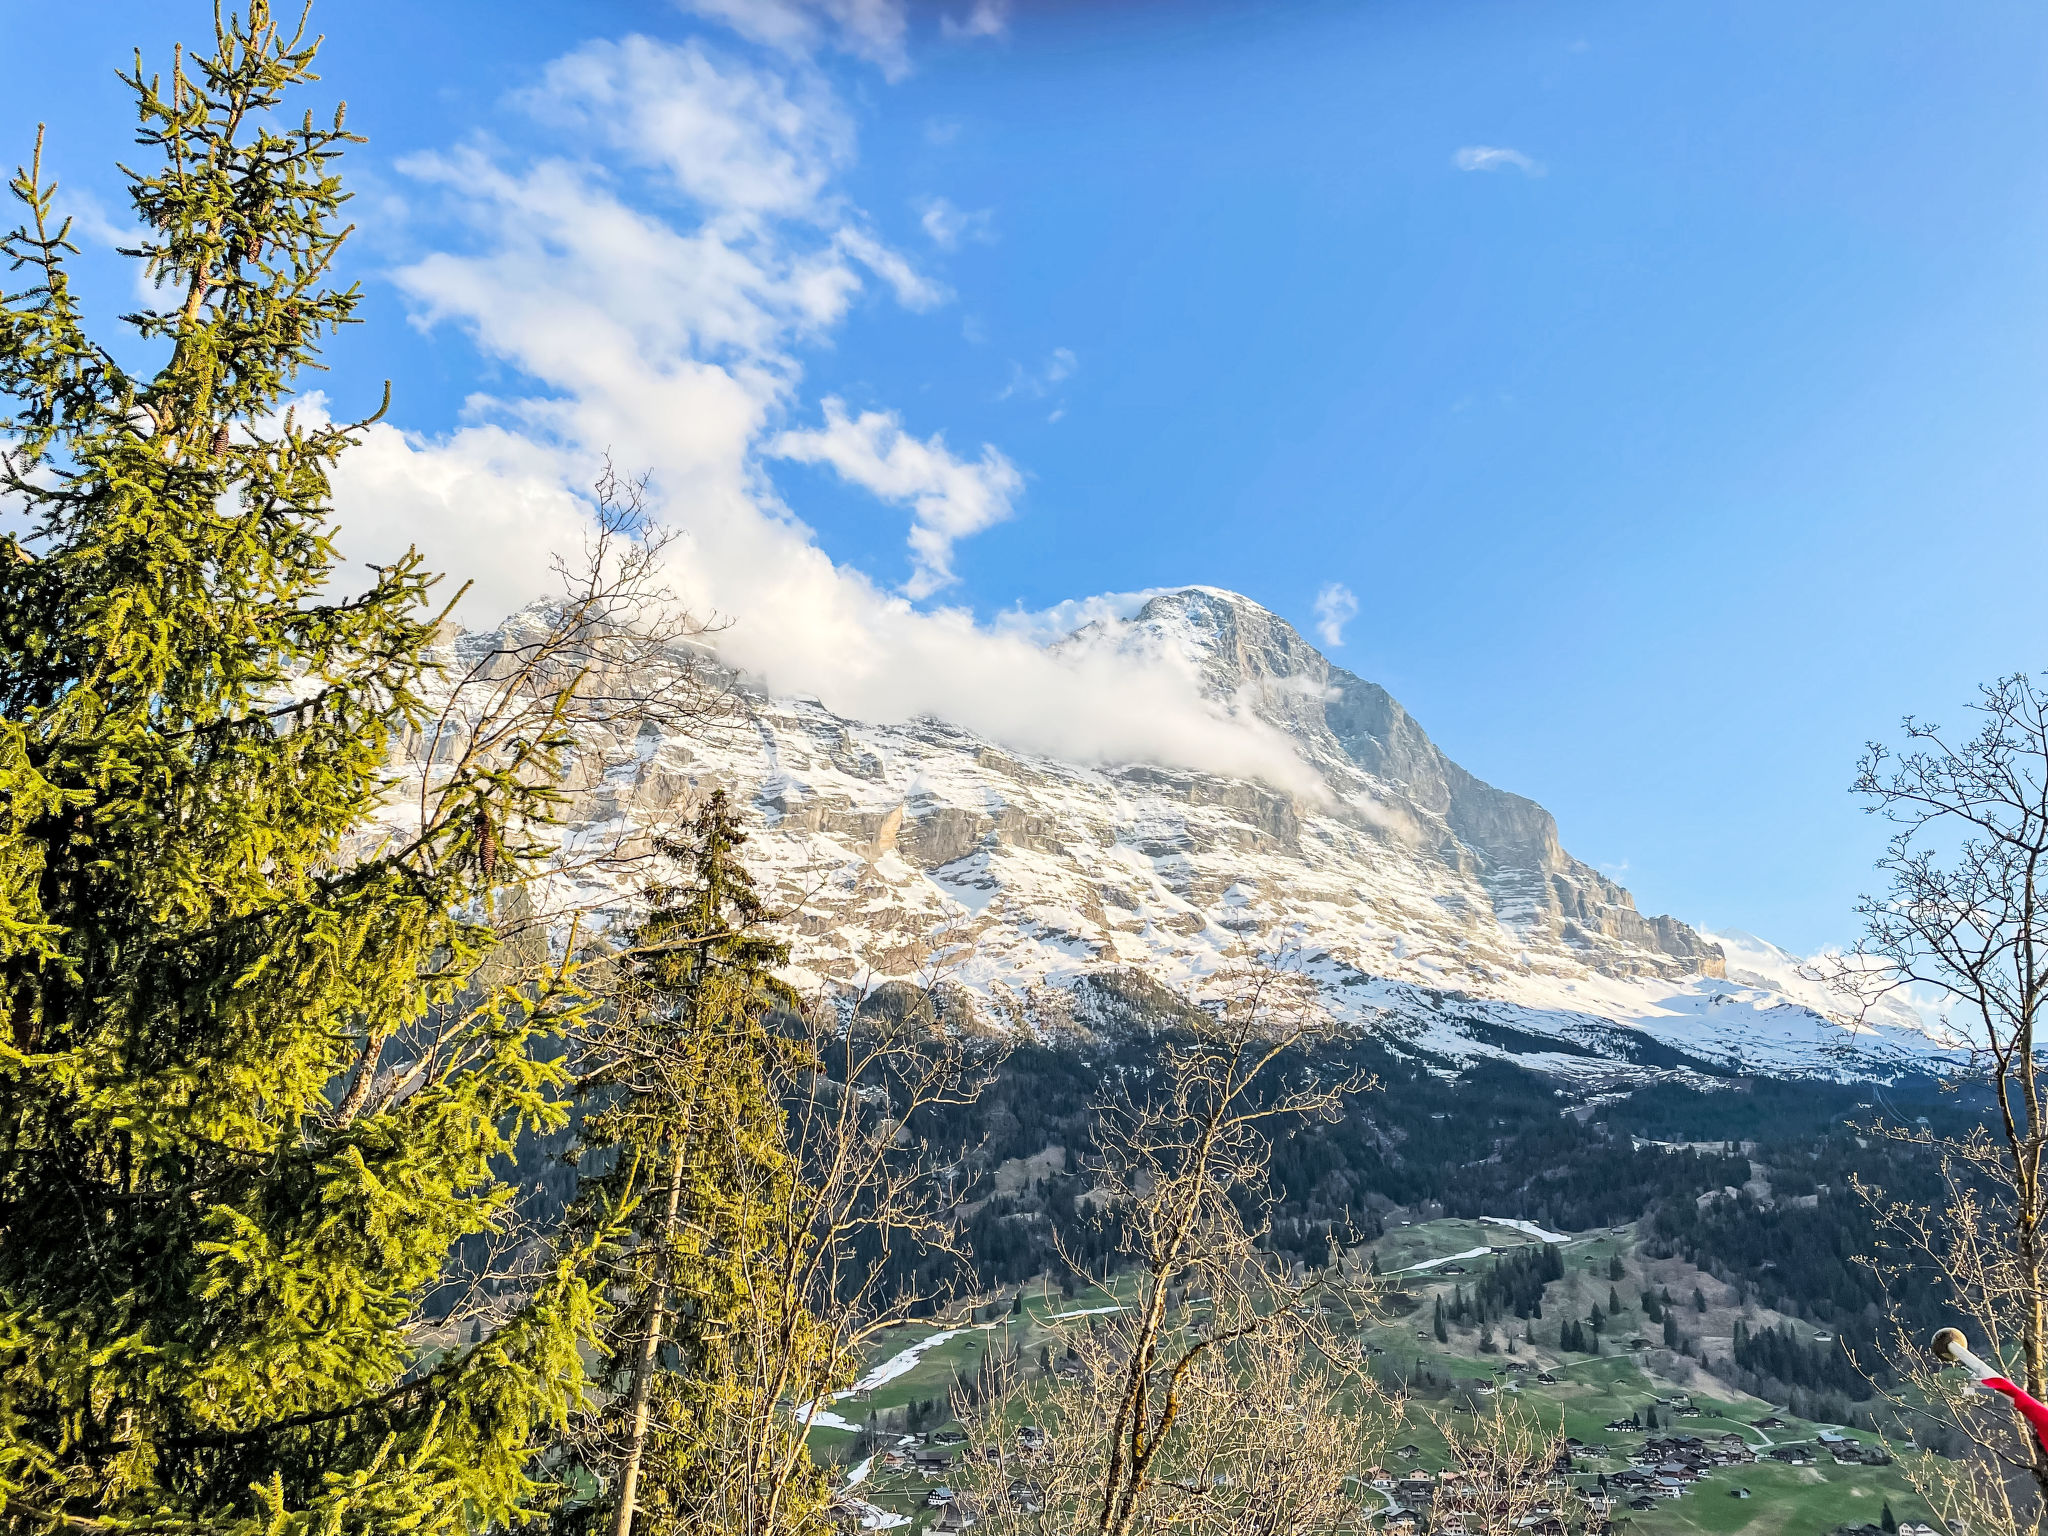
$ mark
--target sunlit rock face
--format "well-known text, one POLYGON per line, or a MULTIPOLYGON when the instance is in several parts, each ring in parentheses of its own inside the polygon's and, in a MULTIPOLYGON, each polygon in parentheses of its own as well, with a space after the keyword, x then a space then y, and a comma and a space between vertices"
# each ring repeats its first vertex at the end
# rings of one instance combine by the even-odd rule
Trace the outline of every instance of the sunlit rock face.
POLYGON ((758 826, 747 853, 766 892, 789 913, 798 982, 854 998, 890 983, 938 984, 951 1021, 1049 1034, 1171 1017, 1233 953, 1283 952, 1315 979, 1335 1016, 1447 1069, 1481 1056, 1504 1056, 1589 1085, 1666 1072, 1752 1071, 1884 1076, 1929 1061, 1937 1049, 1903 1008, 1855 1032, 1828 1016, 1829 998, 1777 950, 1745 938, 1746 965, 1732 981, 1721 944, 1675 918, 1639 914, 1628 891, 1565 852, 1553 817, 1534 801, 1482 782, 1450 760, 1386 690, 1335 666, 1282 619, 1238 594, 1200 587, 1161 593, 1076 631, 1054 647, 1169 665, 1196 685, 1218 713, 1283 733, 1310 772, 1288 787, 1158 764, 1073 762, 1016 750, 939 719, 882 724, 843 717, 814 699, 772 697, 736 677, 734 715, 713 729, 591 745, 600 793, 581 796, 571 837, 658 824, 722 785, 754 813, 758 826))

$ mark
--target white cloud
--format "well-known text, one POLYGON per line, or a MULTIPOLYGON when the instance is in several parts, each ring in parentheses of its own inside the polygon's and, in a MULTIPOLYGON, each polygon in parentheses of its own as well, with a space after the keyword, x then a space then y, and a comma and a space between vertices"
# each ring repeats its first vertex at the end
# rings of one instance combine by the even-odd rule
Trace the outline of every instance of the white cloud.
POLYGON ((890 81, 902 80, 911 71, 907 48, 907 8, 902 0, 677 0, 678 8, 727 25, 744 37, 795 57, 808 57, 828 47, 875 63, 890 81))
MULTIPOLYGON (((126 212, 118 219, 109 215, 104 205, 91 192, 79 187, 66 186, 59 201, 59 215, 70 219, 75 233, 112 249, 131 248, 143 243, 150 233, 141 226, 131 222, 133 212, 126 212)), ((147 287, 139 278, 137 287, 147 287)))
POLYGON ((1333 582, 1326 585, 1317 593, 1313 607, 1316 618, 1316 633, 1327 646, 1336 647, 1342 646, 1344 626, 1359 613, 1359 605, 1355 594, 1345 584, 1333 582))
POLYGON ((551 554, 573 546, 588 526, 584 492, 606 452, 625 473, 648 475, 656 513, 677 530, 667 574, 683 603, 729 621, 716 640, 722 655, 775 692, 808 694, 849 715, 882 722, 935 714, 1014 746, 1086 761, 1156 762, 1252 777, 1311 793, 1317 782, 1281 733, 1204 696, 1181 662, 1042 645, 1010 624, 983 625, 961 609, 925 610, 828 556, 772 486, 770 450, 796 448, 910 512, 923 591, 944 580, 953 543, 1013 510, 1022 476, 996 448, 957 458, 938 433, 916 438, 891 413, 824 406, 821 427, 789 429, 802 400, 801 351, 829 337, 863 287, 877 276, 911 301, 919 292, 907 267, 895 275, 836 181, 853 148, 842 110, 804 64, 772 67, 631 40, 571 54, 530 103, 545 117, 587 116, 572 158, 517 162, 478 146, 406 161, 418 191, 468 220, 468 239, 415 261, 395 274, 422 327, 459 326, 513 383, 471 401, 461 426, 440 438, 379 426, 336 466, 337 540, 349 560, 387 560, 416 543, 433 567, 478 581, 458 615, 475 628, 549 589, 551 554), (688 193, 632 202, 633 166, 688 193), (689 163, 691 144, 710 147, 707 163, 689 163))
POLYGON ((909 538, 915 569, 904 591, 918 600, 954 582, 951 561, 954 543, 1009 517, 1024 480, 1013 464, 992 445, 985 445, 978 461, 962 461, 947 449, 940 433, 922 441, 904 432, 895 413, 869 411, 849 418, 842 401, 828 397, 823 403, 825 426, 821 429, 783 432, 765 448, 774 457, 831 465, 841 477, 885 501, 912 507, 915 519, 909 538))
POLYGON ((946 287, 925 277, 904 257, 861 229, 846 225, 839 230, 836 238, 840 248, 890 285, 900 303, 911 310, 926 311, 948 302, 952 295, 946 287))
POLYGON ((954 250, 965 240, 993 242, 993 210, 962 210, 944 197, 927 199, 921 206, 921 225, 928 237, 944 250, 954 250))
POLYGON ((336 489, 344 556, 387 559, 409 545, 419 549, 429 569, 445 575, 433 599, 439 604, 453 600, 464 581, 471 584, 458 610, 474 623, 488 614, 502 614, 551 589, 538 582, 537 551, 575 551, 589 526, 588 508, 572 486, 586 485, 598 469, 595 455, 586 462, 498 425, 473 425, 436 444, 382 422, 368 429, 360 445, 341 460, 336 489))
POLYGON ((799 215, 816 208, 833 174, 852 160, 854 129, 821 80, 736 67, 694 41, 677 46, 634 35, 619 42, 593 42, 551 63, 522 101, 544 120, 580 130, 635 164, 663 169, 679 191, 730 215, 799 215))
POLYGON ((1010 6, 1007 0, 976 0, 964 17, 957 18, 949 14, 941 17, 941 33, 948 38, 963 39, 1004 36, 1007 31, 1010 6))
POLYGON ((1539 177, 1545 174, 1547 168, 1522 152, 1512 148, 1481 145, 1473 145, 1459 148, 1453 156, 1453 164, 1462 171, 1493 171, 1505 168, 1515 168, 1527 176, 1539 177))
POLYGON ((1013 360, 1011 366, 1012 374, 1009 382, 998 395, 997 399, 1007 399, 1019 395, 1034 399, 1042 399, 1051 394, 1058 385, 1073 376, 1078 367, 1078 358, 1070 348, 1057 347, 1036 367, 1028 369, 1013 360))

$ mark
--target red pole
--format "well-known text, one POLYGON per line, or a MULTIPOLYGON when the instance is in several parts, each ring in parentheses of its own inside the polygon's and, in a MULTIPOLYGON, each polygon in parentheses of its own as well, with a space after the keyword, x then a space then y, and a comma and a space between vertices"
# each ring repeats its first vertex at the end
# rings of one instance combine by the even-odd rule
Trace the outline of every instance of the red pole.
POLYGON ((1932 1348, 1938 1358, 1951 1360, 1963 1366, 1983 1386, 2008 1398, 2027 1422, 2044 1455, 2048 1455, 2048 1407, 1988 1365, 1968 1349, 1964 1335, 1958 1329, 1946 1328, 1935 1334, 1932 1348))

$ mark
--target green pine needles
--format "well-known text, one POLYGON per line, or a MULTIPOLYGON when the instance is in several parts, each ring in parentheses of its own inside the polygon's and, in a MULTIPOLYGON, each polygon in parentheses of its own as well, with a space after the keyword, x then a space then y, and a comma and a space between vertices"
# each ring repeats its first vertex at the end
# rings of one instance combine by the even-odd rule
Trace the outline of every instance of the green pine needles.
POLYGON ((356 309, 357 290, 335 286, 344 120, 287 126, 279 108, 311 74, 317 44, 251 0, 246 16, 217 20, 213 49, 158 78, 129 74, 153 168, 128 174, 145 241, 136 251, 163 301, 126 318, 157 370, 135 374, 85 329, 39 157, 11 183, 26 220, 0 244, 21 287, 0 300, 0 496, 26 514, 26 533, 0 538, 0 1525, 8 1529, 250 1533, 471 1530, 516 1522, 537 1495, 535 1452, 576 1404, 604 1309, 589 1251, 616 1238, 601 1220, 529 1278, 476 1342, 438 1339, 422 1309, 459 1245, 503 1219, 511 1192, 492 1170, 522 1131, 564 1123, 562 1068, 539 1045, 588 1008, 568 973, 532 967, 486 985, 492 893, 532 874, 567 738, 546 730, 436 780, 424 815, 367 850, 352 840, 386 800, 394 748, 428 718, 431 579, 409 555, 350 598, 334 592, 328 473, 358 428, 311 423, 285 408, 297 374, 356 309))
POLYGON ((746 839, 724 790, 710 794, 686 835, 664 837, 658 850, 683 878, 653 885, 613 993, 614 1008, 580 1085, 595 1107, 581 1129, 588 1172, 570 1216, 571 1228, 625 1225, 601 1251, 621 1306, 608 1328, 607 1405, 577 1426, 572 1455, 606 1491, 583 1508, 567 1510, 559 1528, 572 1532, 794 1532, 821 1529, 822 1489, 806 1458, 773 1467, 774 1439, 760 1430, 792 1413, 791 1390, 815 1374, 822 1347, 797 1287, 788 1284, 791 1212, 807 1200, 786 1131, 779 1086, 822 1067, 801 1035, 771 1030, 775 1013, 796 1014, 800 999, 774 972, 789 961, 789 946, 770 935, 771 916, 738 855, 746 839))

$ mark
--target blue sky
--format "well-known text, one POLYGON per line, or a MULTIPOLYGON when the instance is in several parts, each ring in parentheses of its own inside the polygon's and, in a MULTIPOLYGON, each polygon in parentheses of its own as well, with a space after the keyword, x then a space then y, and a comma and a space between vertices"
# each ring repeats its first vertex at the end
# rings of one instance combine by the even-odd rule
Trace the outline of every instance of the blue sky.
MULTIPOLYGON (((417 536, 431 557, 510 595, 601 447, 650 468, 704 575, 695 600, 731 614, 768 674, 856 711, 1001 709, 975 724, 1054 747, 1055 690, 1007 683, 1016 618, 1094 594, 1198 581, 1242 590, 1313 632, 1319 591, 1340 583, 1357 601, 1333 658, 1390 688, 1465 766, 1556 811, 1568 847, 1630 884, 1642 906, 1808 948, 1850 936, 1877 835, 1844 792, 1859 745, 1908 710, 1950 720, 1976 681, 2041 661, 2048 365, 2048 13, 2022 4, 1064 4, 791 0, 554 4, 321 0, 327 82, 371 141, 351 162, 368 321, 336 348, 325 390, 343 411, 395 379, 394 423, 342 494, 366 555, 417 536)), ((128 117, 112 71, 138 42, 156 63, 207 14, 184 0, 63 8, 0 0, 0 54, 37 63, 11 79, 0 129, 23 155, 38 119, 75 204, 117 226, 128 117)), ((109 310, 132 297, 102 238, 83 262, 109 310)))

